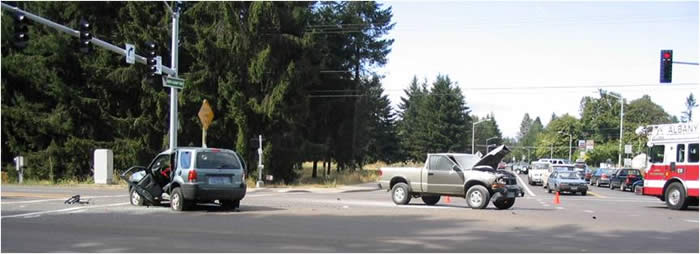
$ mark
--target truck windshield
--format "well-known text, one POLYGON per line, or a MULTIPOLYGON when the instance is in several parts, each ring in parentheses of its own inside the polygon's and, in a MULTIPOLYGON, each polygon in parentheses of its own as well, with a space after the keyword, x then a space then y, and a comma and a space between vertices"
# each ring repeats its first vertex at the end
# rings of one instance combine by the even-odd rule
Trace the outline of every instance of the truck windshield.
POLYGON ((234 154, 227 152, 199 152, 197 154, 196 167, 202 169, 241 169, 241 166, 239 162, 236 158, 234 154))

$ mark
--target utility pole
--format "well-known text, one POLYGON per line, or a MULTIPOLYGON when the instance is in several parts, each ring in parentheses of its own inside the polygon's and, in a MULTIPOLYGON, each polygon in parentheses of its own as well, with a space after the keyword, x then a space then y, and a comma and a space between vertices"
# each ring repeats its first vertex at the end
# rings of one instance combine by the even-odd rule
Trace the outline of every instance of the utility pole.
POLYGON ((620 108, 621 106, 620 113, 620 134, 619 138, 618 159, 618 167, 622 167, 622 151, 623 153, 622 147, 623 131, 623 127, 624 121, 623 123, 624 117, 624 98, 619 94, 612 92, 608 93, 608 94, 620 100, 620 108))

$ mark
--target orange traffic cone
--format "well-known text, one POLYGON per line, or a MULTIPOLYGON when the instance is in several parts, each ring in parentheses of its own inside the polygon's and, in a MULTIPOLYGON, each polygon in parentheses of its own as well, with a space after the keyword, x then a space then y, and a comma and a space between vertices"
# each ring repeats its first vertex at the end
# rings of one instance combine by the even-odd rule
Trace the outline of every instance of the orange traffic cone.
POLYGON ((560 195, 558 191, 557 191, 554 198, 554 204, 560 204, 560 195))
POLYGON ((449 204, 451 201, 450 196, 445 196, 445 203, 449 204))

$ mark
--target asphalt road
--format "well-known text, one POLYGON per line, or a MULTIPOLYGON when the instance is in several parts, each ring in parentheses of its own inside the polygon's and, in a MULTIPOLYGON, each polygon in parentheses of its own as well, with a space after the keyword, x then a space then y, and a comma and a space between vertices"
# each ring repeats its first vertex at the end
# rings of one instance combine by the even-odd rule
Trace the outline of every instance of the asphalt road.
POLYGON ((699 224, 697 206, 687 211, 671 211, 658 199, 615 190, 593 187, 587 196, 561 195, 559 204, 553 204, 553 196, 540 187, 529 187, 531 194, 517 200, 513 209, 497 210, 491 204, 486 210, 473 210, 467 207, 464 199, 452 198, 448 204, 444 198, 435 206, 425 206, 420 199, 414 199, 407 206, 395 206, 386 191, 339 193, 323 193, 259 191, 248 193, 239 211, 224 211, 214 204, 199 205, 192 211, 179 213, 170 211, 166 204, 159 207, 136 207, 129 205, 127 191, 122 189, 38 187, 2 185, 1 252, 691 252, 698 253, 699 224), (92 199, 88 205, 63 205, 66 197, 76 194, 92 199))

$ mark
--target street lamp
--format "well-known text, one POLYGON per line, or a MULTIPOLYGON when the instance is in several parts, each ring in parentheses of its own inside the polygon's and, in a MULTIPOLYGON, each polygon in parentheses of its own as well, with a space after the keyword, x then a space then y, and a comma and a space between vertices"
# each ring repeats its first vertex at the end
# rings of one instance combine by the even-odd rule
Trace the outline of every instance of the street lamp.
POLYGON ((489 150, 489 144, 488 146, 489 140, 490 140, 498 138, 499 137, 496 136, 486 139, 486 149, 487 149, 486 151, 488 154, 489 150))
POLYGON ((473 123, 472 132, 472 140, 471 145, 472 143, 472 149, 471 147, 472 154, 475 154, 475 142, 474 144, 475 136, 475 126, 480 123, 484 122, 487 120, 482 120, 475 123, 473 123))
POLYGON ((570 163, 571 162, 572 148, 572 137, 571 133, 565 133, 564 131, 560 131, 557 133, 562 134, 566 134, 568 135, 570 140, 569 141, 569 155, 568 159, 570 163))
POLYGON ((620 94, 612 92, 609 92, 608 95, 609 95, 616 98, 620 100, 621 107, 620 116, 620 133, 619 140, 618 159, 618 166, 622 168, 622 145, 623 131, 624 103, 624 99, 620 94))

